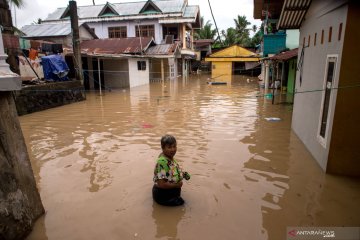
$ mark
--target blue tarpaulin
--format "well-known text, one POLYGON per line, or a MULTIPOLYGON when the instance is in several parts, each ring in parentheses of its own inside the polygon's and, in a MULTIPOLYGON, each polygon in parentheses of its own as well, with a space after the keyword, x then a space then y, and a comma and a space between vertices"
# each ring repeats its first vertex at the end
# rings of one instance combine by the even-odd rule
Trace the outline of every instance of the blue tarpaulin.
POLYGON ((47 80, 54 81, 64 81, 69 80, 67 76, 68 72, 69 72, 69 68, 66 63, 64 59, 61 55, 48 55, 50 56, 45 56, 41 58, 43 67, 44 74, 44 78, 47 80))

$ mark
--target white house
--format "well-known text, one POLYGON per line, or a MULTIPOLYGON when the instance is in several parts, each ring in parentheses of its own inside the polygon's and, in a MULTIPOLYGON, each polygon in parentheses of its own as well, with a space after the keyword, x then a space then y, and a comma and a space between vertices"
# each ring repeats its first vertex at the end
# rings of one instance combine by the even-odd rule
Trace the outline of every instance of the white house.
MULTIPOLYGON (((156 44, 168 44, 179 43, 182 60, 182 65, 179 71, 184 75, 188 75, 189 58, 194 58, 195 54, 192 43, 194 29, 200 28, 200 11, 198 6, 194 6, 188 5, 188 0, 148 0, 148 1, 117 3, 108 3, 100 5, 78 6, 78 11, 79 23, 87 23, 89 26, 99 38, 115 38, 142 37, 153 37, 156 44)), ((70 17, 70 11, 68 6, 63 8, 59 8, 45 19, 42 23, 53 23, 68 22, 70 17)))
POLYGON ((298 73, 296 78, 295 94, 292 121, 292 129, 302 141, 324 171, 330 173, 353 176, 360 176, 360 158, 359 143, 360 129, 359 125, 360 119, 360 89, 359 85, 360 81, 358 57, 360 53, 360 46, 358 42, 360 35, 359 27, 360 5, 359 1, 345 0, 330 0, 326 1, 320 0, 303 0, 297 1, 285 0, 277 28, 288 29, 300 28, 300 45, 298 55, 298 73))

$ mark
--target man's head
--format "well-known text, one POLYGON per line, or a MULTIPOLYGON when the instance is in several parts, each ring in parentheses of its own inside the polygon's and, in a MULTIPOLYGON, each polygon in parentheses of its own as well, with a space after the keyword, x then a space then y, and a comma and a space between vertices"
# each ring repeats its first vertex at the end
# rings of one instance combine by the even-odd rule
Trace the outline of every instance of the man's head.
POLYGON ((164 135, 161 139, 161 145, 163 152, 164 155, 169 158, 172 159, 176 153, 177 149, 177 145, 175 137, 171 135, 164 135))

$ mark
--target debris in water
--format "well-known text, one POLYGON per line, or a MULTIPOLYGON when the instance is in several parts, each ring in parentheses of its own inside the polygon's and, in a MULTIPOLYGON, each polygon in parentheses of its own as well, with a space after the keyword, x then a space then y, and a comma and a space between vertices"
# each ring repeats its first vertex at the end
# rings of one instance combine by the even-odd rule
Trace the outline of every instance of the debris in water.
POLYGON ((206 82, 210 85, 225 85, 228 83, 224 82, 206 82))
POLYGON ((264 95, 266 97, 264 98, 270 99, 274 96, 273 95, 272 93, 269 93, 264 95))
POLYGON ((153 128, 154 126, 150 124, 144 123, 143 125, 142 123, 142 128, 153 128))
POLYGON ((270 121, 279 121, 282 119, 275 117, 267 117, 269 118, 265 118, 265 120, 270 121))

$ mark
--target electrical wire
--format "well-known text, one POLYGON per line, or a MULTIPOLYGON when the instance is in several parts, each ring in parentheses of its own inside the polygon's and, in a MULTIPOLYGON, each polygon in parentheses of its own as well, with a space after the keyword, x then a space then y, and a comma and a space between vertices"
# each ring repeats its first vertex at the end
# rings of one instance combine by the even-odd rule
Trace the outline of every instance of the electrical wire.
POLYGON ((221 44, 223 45, 220 35, 217 25, 216 21, 214 17, 211 5, 210 0, 208 0, 209 6, 213 20, 215 24, 216 29, 218 34, 218 38, 221 44))

